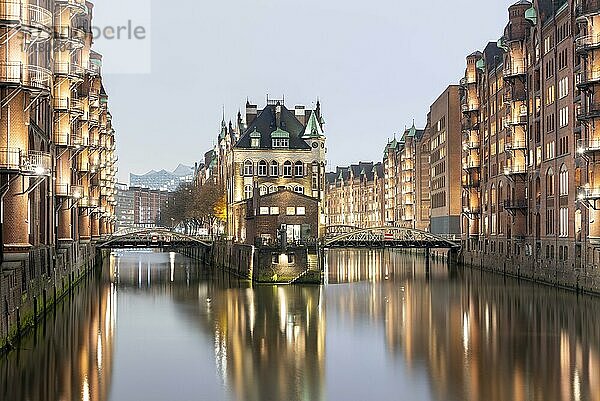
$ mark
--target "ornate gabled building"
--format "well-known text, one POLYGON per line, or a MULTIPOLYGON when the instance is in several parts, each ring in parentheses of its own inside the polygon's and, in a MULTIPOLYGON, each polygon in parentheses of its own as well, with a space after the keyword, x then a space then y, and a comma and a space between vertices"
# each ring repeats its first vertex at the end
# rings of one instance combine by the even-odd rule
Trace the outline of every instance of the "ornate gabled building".
MULTIPOLYGON (((281 191, 288 190, 313 200, 318 215, 314 217, 319 229, 311 231, 311 237, 316 238, 324 228, 325 220, 325 187, 326 139, 323 128, 324 123, 318 101, 315 110, 308 110, 303 106, 296 106, 294 110, 289 110, 282 100, 268 100, 266 106, 260 111, 256 105, 246 103, 246 122, 238 113, 237 126, 223 124, 217 147, 218 181, 223 187, 227 195, 228 211, 228 235, 238 242, 254 243, 257 238, 249 238, 247 233, 252 232, 257 237, 274 239, 278 238, 278 232, 261 232, 260 228, 254 227, 250 230, 247 226, 250 217, 262 214, 259 206, 260 198, 281 191), (249 206, 249 200, 254 201, 254 206, 249 206)), ((283 216, 289 205, 282 205, 278 207, 271 205, 269 213, 283 216)))
POLYGON ((327 178, 326 206, 327 226, 345 225, 363 228, 380 227, 385 226, 384 213, 384 169, 382 163, 362 162, 346 167, 337 167, 336 172, 328 173, 327 178))
POLYGON ((487 46, 483 52, 476 52, 468 56, 465 76, 462 80, 463 144, 463 209, 462 228, 467 261, 478 264, 484 259, 510 272, 548 282, 593 289, 598 276, 597 267, 600 263, 600 225, 597 221, 598 195, 596 154, 599 147, 595 146, 598 118, 596 88, 600 75, 596 73, 599 47, 600 1, 539 0, 532 2, 521 0, 509 7, 509 21, 500 40, 487 46))

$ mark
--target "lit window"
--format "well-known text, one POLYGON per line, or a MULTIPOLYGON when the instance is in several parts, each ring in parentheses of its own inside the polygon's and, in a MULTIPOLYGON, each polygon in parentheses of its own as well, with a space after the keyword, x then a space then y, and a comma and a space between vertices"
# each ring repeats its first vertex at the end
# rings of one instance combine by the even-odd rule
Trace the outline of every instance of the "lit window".
POLYGON ((568 194, 569 181, 568 172, 565 166, 566 165, 562 165, 559 175, 559 192, 561 196, 567 196, 568 194))
POLYGON ((246 199, 248 199, 252 198, 252 194, 253 190, 252 185, 246 185, 244 191, 245 200, 246 199))
POLYGON ((279 165, 277 161, 272 161, 270 167, 270 176, 273 177, 278 177, 279 175, 279 165))
POLYGON ((289 139, 285 138, 274 138, 272 141, 272 147, 275 148, 289 148, 289 139))
POLYGON ((263 160, 264 161, 260 161, 258 165, 258 175, 261 176, 267 176, 267 172, 268 168, 267 162, 263 160))
POLYGON ((296 213, 296 208, 294 207, 287 207, 286 210, 286 215, 291 216, 295 215, 296 213))
POLYGON ((271 207, 270 210, 270 214, 273 215, 279 215, 280 211, 279 207, 271 207))
POLYGON ((292 177, 293 167, 291 162, 290 161, 286 161, 284 164, 283 169, 283 176, 286 177, 292 177))
POLYGON ((269 208, 267 207, 260 207, 260 215, 268 215, 269 213, 269 208))
POLYGON ((306 213, 305 207, 297 207, 296 212, 297 215, 305 215, 306 213))
POLYGON ((263 196, 267 194, 268 193, 268 189, 267 186, 263 186, 265 185, 261 186, 260 187, 259 191, 261 196, 263 196))
POLYGON ((269 189, 269 193, 274 193, 278 191, 278 188, 275 186, 270 186, 269 189))
POLYGON ((295 166, 294 171, 295 177, 303 177, 304 175, 304 166, 302 162, 299 161, 295 163, 295 166))
POLYGON ((246 176, 252 176, 253 174, 253 163, 249 160, 248 160, 244 162, 243 175, 246 176))

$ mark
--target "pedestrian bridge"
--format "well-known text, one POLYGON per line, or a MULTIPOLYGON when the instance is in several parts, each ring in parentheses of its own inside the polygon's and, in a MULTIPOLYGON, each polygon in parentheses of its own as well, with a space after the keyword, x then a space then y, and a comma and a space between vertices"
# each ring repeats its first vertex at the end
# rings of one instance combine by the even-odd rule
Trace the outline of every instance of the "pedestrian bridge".
POLYGON ((327 227, 325 237, 323 243, 325 248, 395 248, 418 249, 450 249, 455 251, 460 249, 460 241, 446 238, 426 232, 414 229, 398 227, 380 227, 363 229, 358 227, 343 225, 341 226, 333 226, 327 227))
POLYGON ((120 230, 116 232, 104 240, 98 243, 97 247, 103 249, 125 249, 148 248, 173 249, 192 247, 211 247, 210 242, 194 237, 175 232, 165 229, 143 229, 136 228, 120 230))

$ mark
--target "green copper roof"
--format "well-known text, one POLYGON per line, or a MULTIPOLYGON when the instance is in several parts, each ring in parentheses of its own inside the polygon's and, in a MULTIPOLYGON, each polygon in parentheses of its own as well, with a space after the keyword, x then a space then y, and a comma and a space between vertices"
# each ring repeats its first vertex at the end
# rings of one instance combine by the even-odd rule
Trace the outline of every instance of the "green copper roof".
POLYGON ((303 135, 303 138, 318 138, 324 135, 322 128, 317 119, 315 112, 313 111, 310 116, 303 135))
POLYGON ((525 11, 525 19, 526 19, 532 22, 534 25, 537 24, 537 14, 536 10, 532 5, 532 7, 525 11))
POLYGON ((476 62, 476 68, 482 71, 485 71, 485 61, 482 59, 481 59, 476 62))
POLYGON ((273 132, 272 131, 271 137, 274 138, 285 138, 289 139, 290 137, 289 131, 288 133, 287 131, 280 129, 282 128, 278 128, 278 129, 273 132))
POLYGON ((250 135, 251 138, 261 138, 261 133, 256 130, 256 127, 255 129, 250 135))

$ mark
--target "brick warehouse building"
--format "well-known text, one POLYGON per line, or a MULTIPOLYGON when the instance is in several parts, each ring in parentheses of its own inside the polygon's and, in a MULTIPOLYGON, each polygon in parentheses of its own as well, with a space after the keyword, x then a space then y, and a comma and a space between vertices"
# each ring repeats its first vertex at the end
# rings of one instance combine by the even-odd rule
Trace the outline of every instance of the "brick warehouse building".
POLYGON ((116 166, 114 130, 101 75, 102 56, 92 50, 92 3, 81 0, 32 2, 16 0, 2 3, 0 10, 0 31, 5 39, 0 45, 0 112, 0 178, 2 189, 0 304, 0 343, 14 324, 18 309, 22 320, 27 319, 46 293, 54 287, 59 293, 93 261, 93 241, 114 230, 114 180, 116 166))
POLYGON ((600 244, 597 239, 600 235, 599 195, 596 166, 598 111, 596 95, 598 79, 600 38, 600 1, 536 1, 532 3, 522 0, 509 7, 509 21, 500 40, 487 45, 483 52, 476 52, 468 56, 465 76, 462 80, 463 141, 463 211, 462 226, 466 262, 481 265, 491 265, 495 268, 549 282, 597 290, 599 285, 600 244))

